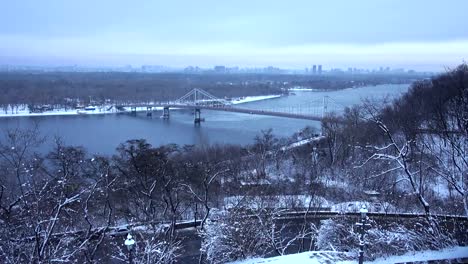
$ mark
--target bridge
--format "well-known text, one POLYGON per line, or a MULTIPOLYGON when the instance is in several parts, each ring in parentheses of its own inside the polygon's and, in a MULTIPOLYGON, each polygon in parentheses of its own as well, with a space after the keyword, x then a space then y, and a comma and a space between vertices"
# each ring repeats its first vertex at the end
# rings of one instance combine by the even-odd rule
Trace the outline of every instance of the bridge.
POLYGON ((337 103, 328 96, 305 104, 292 106, 269 108, 261 109, 257 108, 239 107, 231 101, 224 99, 220 99, 201 89, 195 88, 177 100, 170 102, 161 102, 142 104, 137 104, 119 105, 117 108, 129 107, 132 112, 136 112, 138 108, 146 108, 148 116, 152 116, 153 108, 163 108, 162 118, 166 119, 170 118, 170 108, 187 109, 192 109, 194 112, 194 123, 199 124, 205 120, 201 116, 201 110, 206 110, 221 111, 248 114, 269 116, 290 118, 317 121, 321 121, 325 117, 331 113, 344 109, 344 106, 337 103))

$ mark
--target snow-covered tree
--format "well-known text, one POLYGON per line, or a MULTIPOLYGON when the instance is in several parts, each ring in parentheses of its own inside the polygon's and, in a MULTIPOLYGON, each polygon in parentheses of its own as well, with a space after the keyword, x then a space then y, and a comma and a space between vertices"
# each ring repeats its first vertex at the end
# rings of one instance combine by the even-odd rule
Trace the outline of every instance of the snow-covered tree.
POLYGON ((202 243, 201 251, 205 259, 210 263, 224 263, 255 256, 262 256, 269 248, 263 233, 259 229, 257 219, 250 217, 243 212, 239 211, 226 213, 222 213, 217 210, 213 210, 210 218, 206 223, 204 230, 201 231, 202 243))
MULTIPOLYGON (((370 227, 366 232, 364 239, 366 245, 365 252, 365 258, 372 259, 393 255, 400 255, 409 251, 428 250, 437 250, 456 245, 456 242, 445 232, 441 232, 440 229, 433 228, 433 224, 436 220, 419 219, 408 221, 405 224, 393 222, 386 225, 380 225, 369 219, 370 227)), ((335 219, 323 220, 318 232, 317 243, 318 250, 328 250, 346 252, 354 252, 357 254, 359 247, 359 232, 352 218, 335 219)))

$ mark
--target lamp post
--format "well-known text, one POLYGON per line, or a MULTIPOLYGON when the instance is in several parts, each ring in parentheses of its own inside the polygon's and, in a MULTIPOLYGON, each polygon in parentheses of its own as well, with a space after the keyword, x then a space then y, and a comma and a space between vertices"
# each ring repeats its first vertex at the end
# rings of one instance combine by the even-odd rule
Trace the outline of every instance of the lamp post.
POLYGON ((132 252, 135 242, 135 241, 130 233, 127 236, 126 240, 124 241, 124 245, 127 247, 129 256, 128 255, 129 263, 131 264, 133 263, 132 252))
POLYGON ((360 232, 359 243, 359 264, 363 264, 364 256, 364 250, 365 242, 364 244, 365 227, 366 227, 370 224, 367 224, 367 216, 368 210, 366 206, 364 205, 363 204, 360 210, 361 217, 361 221, 355 224, 358 226, 360 232))

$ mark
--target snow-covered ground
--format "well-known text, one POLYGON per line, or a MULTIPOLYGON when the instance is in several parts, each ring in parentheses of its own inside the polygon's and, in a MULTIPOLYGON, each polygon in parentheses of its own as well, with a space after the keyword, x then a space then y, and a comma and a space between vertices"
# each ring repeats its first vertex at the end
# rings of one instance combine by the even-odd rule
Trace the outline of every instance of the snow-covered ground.
POLYGON ((326 138, 325 136, 318 136, 316 137, 310 138, 301 140, 291 144, 288 146, 283 147, 280 149, 284 151, 296 148, 307 144, 313 142, 317 142, 326 138))
POLYGON ((26 105, 22 105, 17 108, 8 110, 6 114, 4 110, 0 110, 0 117, 8 117, 31 116, 45 116, 64 115, 68 115, 91 114, 105 114, 118 112, 115 108, 110 105, 106 105, 98 107, 94 110, 89 110, 79 109, 81 110, 73 109, 64 109, 66 108, 59 109, 55 109, 51 111, 46 111, 38 113, 30 113, 28 108, 26 105))
MULTIPOLYGON (((258 258, 239 261, 230 263, 233 264, 258 264, 262 263, 281 264, 301 263, 302 264, 322 264, 326 263, 347 264, 353 264, 357 263, 357 256, 351 256, 350 253, 326 251, 314 251, 310 252, 306 252, 270 258, 258 258)), ((365 261, 366 264, 377 264, 400 263, 435 260, 452 259, 468 258, 468 247, 455 247, 437 251, 431 251, 409 252, 407 254, 399 256, 392 256, 385 258, 380 258, 373 261, 365 261)))
POLYGON ((319 89, 305 88, 297 87, 293 87, 295 88, 290 88, 287 90, 292 91, 319 91, 319 89))
MULTIPOLYGON (((419 261, 440 260, 445 259, 451 259, 468 258, 468 247, 453 247, 455 248, 450 248, 438 251, 428 250, 429 251, 412 252, 408 252, 407 254, 399 256, 392 256, 385 258, 379 258, 373 261, 366 262, 364 263, 375 264, 400 263, 412 262, 419 261)), ((351 264, 357 261, 343 261, 342 264, 351 264)))
MULTIPOLYGON (((14 109, 10 108, 5 112, 4 109, 0 110, 0 117, 9 117, 32 116, 43 116, 66 115, 78 115, 85 114, 89 115, 96 114, 110 114, 114 113, 119 112, 113 105, 108 105, 98 106, 95 110, 73 109, 55 109, 51 111, 47 111, 39 113, 30 113, 27 105, 22 105, 14 109)), ((282 95, 266 95, 264 96, 250 96, 241 98, 237 98, 232 100, 232 104, 239 104, 269 99, 278 98, 282 95)), ((142 112, 147 111, 146 107, 137 107, 136 111, 142 112)), ((124 107, 125 111, 131 111, 130 107, 124 107)), ((155 110, 162 110, 162 107, 156 107, 155 110)))
POLYGON ((359 211, 364 204, 369 211, 369 212, 388 213, 392 213, 396 212, 396 208, 392 205, 386 202, 379 202, 359 201, 351 201, 347 202, 335 204, 331 206, 331 210, 335 212, 343 212, 341 213, 350 212, 359 212, 359 211))
POLYGON ((239 104, 251 102, 265 100, 277 98, 281 97, 283 95, 265 95, 263 96, 250 96, 239 98, 233 99, 231 102, 236 105, 237 104, 239 104))
POLYGON ((258 264, 262 263, 281 264, 311 264, 334 263, 340 263, 339 260, 345 258, 352 258, 348 253, 335 252, 329 251, 312 251, 310 252, 306 252, 295 254, 286 255, 277 257, 267 258, 259 258, 249 259, 241 261, 232 262, 231 264, 258 264))

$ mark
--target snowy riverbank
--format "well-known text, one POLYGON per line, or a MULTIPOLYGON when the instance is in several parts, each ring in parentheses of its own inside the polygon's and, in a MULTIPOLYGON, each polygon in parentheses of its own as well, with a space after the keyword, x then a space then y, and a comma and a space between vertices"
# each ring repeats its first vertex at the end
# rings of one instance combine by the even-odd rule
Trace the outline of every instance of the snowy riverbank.
MULTIPOLYGON (((68 115, 85 115, 106 114, 110 114, 114 113, 123 112, 118 110, 112 105, 108 105, 96 106, 94 110, 61 109, 55 109, 50 111, 46 111, 39 113, 30 113, 27 105, 21 105, 14 108, 9 107, 7 111, 2 109, 0 113, 0 117, 10 117, 33 116, 45 116, 68 115)), ((230 102, 234 105, 264 100, 267 100, 281 97, 281 95, 266 95, 262 96, 250 96, 239 98, 235 98, 230 102)), ((138 107, 135 111, 147 111, 146 107, 138 107)), ((127 112, 131 111, 130 107, 124 107, 126 113, 127 112)), ((156 107, 156 110, 162 110, 162 107, 156 107)))
POLYGON ((305 88, 295 87, 293 88, 289 88, 288 91, 320 91, 319 89, 305 88))
POLYGON ((281 97, 283 95, 265 95, 263 96, 249 96, 241 98, 233 99, 231 102, 236 105, 237 104, 247 103, 252 102, 264 100, 273 99, 281 97))

